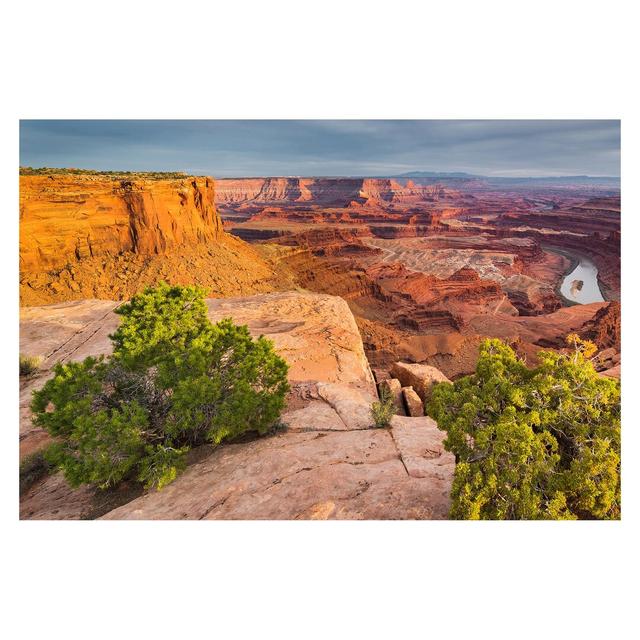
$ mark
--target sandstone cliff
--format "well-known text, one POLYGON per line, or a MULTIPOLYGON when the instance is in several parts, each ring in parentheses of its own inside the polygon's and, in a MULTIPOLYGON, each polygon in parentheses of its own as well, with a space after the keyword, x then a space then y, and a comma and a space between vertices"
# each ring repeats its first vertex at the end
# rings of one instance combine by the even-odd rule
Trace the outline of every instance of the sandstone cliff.
POLYGON ((124 299, 134 294, 143 287, 162 279, 177 284, 201 284, 212 295, 240 295, 273 290, 279 288, 274 268, 254 249, 225 233, 215 205, 214 179, 206 177, 189 177, 174 179, 119 178, 106 175, 69 174, 20 176, 20 291, 22 304, 38 304, 90 297, 124 299))
POLYGON ((186 244, 206 244, 219 240, 223 234, 222 225, 216 211, 214 181, 209 177, 188 178, 181 180, 123 180, 106 177, 75 175, 20 176, 20 268, 25 271, 61 267, 69 261, 129 251, 145 255, 161 254, 186 244))
POLYGON ((243 203, 262 204, 306 203, 324 206, 353 206, 363 205, 382 206, 386 203, 413 203, 423 201, 437 201, 459 196, 459 193, 439 185, 417 185, 409 182, 404 186, 394 179, 374 178, 311 178, 289 177, 266 177, 264 178, 234 178, 217 180, 216 201, 220 204, 239 204, 243 203))

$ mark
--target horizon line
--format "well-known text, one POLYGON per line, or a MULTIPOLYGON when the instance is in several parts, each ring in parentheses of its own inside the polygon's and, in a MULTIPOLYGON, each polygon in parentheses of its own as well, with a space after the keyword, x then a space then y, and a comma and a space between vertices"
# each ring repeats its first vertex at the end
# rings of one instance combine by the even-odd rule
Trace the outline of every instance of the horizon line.
POLYGON ((181 173, 192 176, 205 176, 220 179, 279 178, 364 178, 389 179, 395 178, 406 179, 420 178, 471 179, 475 178, 492 179, 537 179, 588 178, 594 179, 601 178, 621 180, 621 175, 564 174, 535 175, 495 175, 475 174, 463 171, 416 170, 404 172, 400 174, 273 174, 239 174, 216 177, 216 172, 208 172, 202 173, 185 171, 181 169, 146 169, 142 170, 120 169, 98 169, 82 167, 59 167, 47 166, 35 167, 28 165, 19 165, 19 171, 24 169, 43 170, 92 171, 98 173, 181 173), (420 176, 407 175, 413 173, 428 173, 441 174, 432 176, 426 175, 420 176))

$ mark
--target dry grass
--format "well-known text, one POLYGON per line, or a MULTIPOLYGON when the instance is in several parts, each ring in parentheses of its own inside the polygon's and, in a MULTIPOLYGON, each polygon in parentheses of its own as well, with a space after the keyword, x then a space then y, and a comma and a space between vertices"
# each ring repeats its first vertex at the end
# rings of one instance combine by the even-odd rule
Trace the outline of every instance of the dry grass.
POLYGON ((19 366, 20 376, 23 377, 29 376, 35 373, 39 368, 42 362, 42 358, 38 356, 26 356, 20 353, 19 362, 19 366))

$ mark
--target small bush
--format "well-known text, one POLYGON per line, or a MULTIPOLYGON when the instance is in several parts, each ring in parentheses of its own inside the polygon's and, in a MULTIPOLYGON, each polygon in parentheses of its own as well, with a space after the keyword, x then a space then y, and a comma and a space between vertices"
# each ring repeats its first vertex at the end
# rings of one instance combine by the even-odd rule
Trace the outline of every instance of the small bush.
POLYGON ((114 351, 112 357, 88 358, 82 363, 56 364, 53 378, 39 391, 34 392, 32 406, 35 424, 46 429, 56 440, 46 458, 61 470, 72 487, 89 482, 105 488, 132 476, 149 487, 161 488, 173 480, 184 466, 187 450, 207 442, 218 443, 246 432, 267 433, 281 413, 287 388, 287 363, 275 353, 271 342, 262 337, 254 340, 245 326, 235 326, 229 318, 214 325, 208 320, 202 291, 192 287, 160 287, 147 289, 116 310, 123 320, 112 337, 114 351))
POLYGON ((29 376, 36 372, 39 368, 42 362, 42 358, 35 356, 27 356, 20 354, 19 359, 19 373, 21 377, 29 376))
POLYGON ((599 377, 590 360, 596 347, 573 334, 567 338, 570 353, 539 352, 539 366, 529 370, 510 348, 498 340, 486 340, 481 346, 475 374, 450 383, 435 386, 428 412, 447 433, 445 447, 455 454, 457 463, 453 482, 451 516, 458 519, 615 519, 620 517, 620 386, 618 381, 599 377))
POLYGON ((393 397, 387 388, 380 393, 380 400, 371 404, 371 413, 374 423, 377 428, 384 428, 389 427, 391 419, 397 412, 393 397))
POLYGON ((25 457, 20 463, 19 472, 19 491, 20 495, 24 494, 29 488, 39 480, 52 472, 53 467, 47 459, 47 449, 45 448, 25 457))

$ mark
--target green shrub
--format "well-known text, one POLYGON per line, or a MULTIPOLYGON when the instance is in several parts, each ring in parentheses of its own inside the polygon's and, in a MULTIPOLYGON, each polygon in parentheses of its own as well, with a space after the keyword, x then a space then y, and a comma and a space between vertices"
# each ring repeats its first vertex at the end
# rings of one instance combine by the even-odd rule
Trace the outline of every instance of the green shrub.
POLYGON ((452 490, 451 517, 461 519, 614 519, 620 516, 620 382, 599 377, 589 359, 596 352, 593 344, 572 335, 567 338, 571 353, 539 352, 539 366, 529 370, 513 350, 498 340, 487 340, 482 344, 475 374, 456 381, 437 385, 427 409, 429 414, 447 434, 445 447, 454 453, 457 461, 452 490))
POLYGON ((19 375, 23 377, 29 376, 36 372, 39 368, 42 361, 42 358, 35 356, 27 356, 20 354, 19 359, 19 375))
POLYGON ((173 480, 184 466, 186 451, 207 442, 217 443, 249 431, 266 434, 281 414, 287 389, 287 363, 275 353, 271 342, 262 337, 253 340, 246 327, 235 326, 229 318, 213 325, 208 319, 202 291, 192 287, 170 287, 163 284, 155 288, 149 288, 118 309, 123 321, 112 337, 114 351, 112 357, 88 358, 82 363, 56 364, 53 378, 39 391, 34 392, 32 406, 35 424, 46 429, 56 440, 47 454, 48 460, 62 470, 72 487, 88 482, 103 487, 111 486, 126 478, 135 477, 147 486, 160 488, 173 480))
POLYGON ((396 414, 397 410, 392 396, 388 389, 383 389, 380 395, 380 400, 371 404, 371 413, 374 423, 377 428, 385 428, 389 426, 392 416, 396 414))

